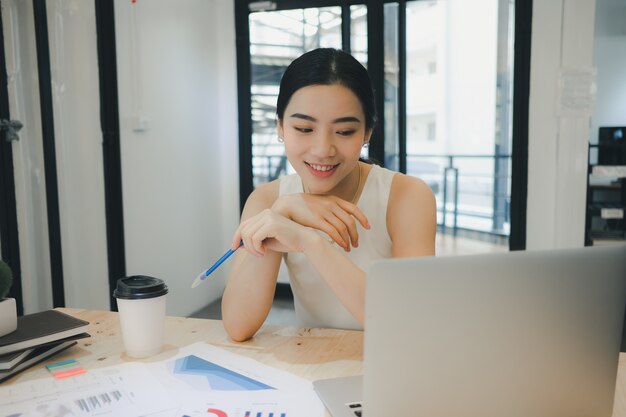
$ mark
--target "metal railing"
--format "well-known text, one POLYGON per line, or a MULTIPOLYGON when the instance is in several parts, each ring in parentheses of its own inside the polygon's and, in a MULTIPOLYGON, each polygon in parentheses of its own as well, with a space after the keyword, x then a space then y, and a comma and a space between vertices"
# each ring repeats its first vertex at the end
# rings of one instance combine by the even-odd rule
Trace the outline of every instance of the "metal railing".
MULTIPOLYGON (((421 178, 431 187, 437 199, 438 227, 455 235, 461 229, 499 236, 509 236, 510 178, 510 166, 511 156, 507 154, 475 155, 451 154, 407 154, 407 174, 421 178)), ((279 178, 287 173, 287 159, 285 155, 254 155, 253 161, 254 186, 279 178)))
POLYGON ((508 236, 510 217, 509 213, 510 199, 510 172, 511 156, 507 154, 480 154, 476 155, 456 154, 407 154, 407 174, 417 176, 428 183, 437 197, 438 217, 438 225, 442 230, 450 229, 455 236, 459 228, 501 236, 508 236))

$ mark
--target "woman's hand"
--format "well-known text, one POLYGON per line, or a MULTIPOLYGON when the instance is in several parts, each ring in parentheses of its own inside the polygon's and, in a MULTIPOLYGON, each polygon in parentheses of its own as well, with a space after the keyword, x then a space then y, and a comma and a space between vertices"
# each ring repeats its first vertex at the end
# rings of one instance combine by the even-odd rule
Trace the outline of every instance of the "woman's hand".
POLYGON ((349 252, 351 246, 358 247, 358 233, 355 218, 366 229, 370 228, 368 219, 356 205, 334 196, 308 194, 303 193, 282 196, 275 201, 271 210, 301 225, 317 229, 324 232, 345 250, 349 252))
POLYGON ((255 256, 263 256, 267 249, 278 252, 303 252, 307 243, 317 236, 313 230, 295 222, 269 209, 265 209, 260 213, 242 222, 233 237, 232 248, 239 247, 240 241, 243 241, 243 248, 255 256))

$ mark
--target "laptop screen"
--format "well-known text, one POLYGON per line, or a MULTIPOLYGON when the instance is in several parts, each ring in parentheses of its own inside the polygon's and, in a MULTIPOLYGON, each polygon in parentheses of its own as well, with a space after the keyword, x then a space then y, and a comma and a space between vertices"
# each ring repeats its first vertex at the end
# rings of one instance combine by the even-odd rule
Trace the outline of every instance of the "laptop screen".
POLYGON ((365 335, 364 415, 485 416, 611 416, 626 297, 626 246, 504 253, 483 255, 382 260, 371 266, 367 279, 365 335))

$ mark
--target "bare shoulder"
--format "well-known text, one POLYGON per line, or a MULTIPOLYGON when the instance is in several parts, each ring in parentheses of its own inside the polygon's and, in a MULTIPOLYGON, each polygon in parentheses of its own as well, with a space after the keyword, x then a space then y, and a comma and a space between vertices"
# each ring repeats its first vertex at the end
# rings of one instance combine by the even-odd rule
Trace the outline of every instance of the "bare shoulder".
POLYGON ((422 180, 416 177, 400 173, 396 173, 393 178, 390 194, 390 204, 397 201, 401 202, 409 200, 418 201, 428 204, 434 203, 435 199, 434 195, 430 187, 422 180))
POLYGON ((242 215, 242 219, 248 218, 257 214, 265 209, 270 208, 279 196, 280 179, 278 179, 267 183, 259 185, 249 196, 246 201, 242 215))
POLYGON ((431 188, 421 179, 411 176, 398 173, 393 177, 387 210, 387 227, 392 243, 392 253, 394 257, 405 257, 434 255, 435 251, 436 216, 436 200, 431 188))

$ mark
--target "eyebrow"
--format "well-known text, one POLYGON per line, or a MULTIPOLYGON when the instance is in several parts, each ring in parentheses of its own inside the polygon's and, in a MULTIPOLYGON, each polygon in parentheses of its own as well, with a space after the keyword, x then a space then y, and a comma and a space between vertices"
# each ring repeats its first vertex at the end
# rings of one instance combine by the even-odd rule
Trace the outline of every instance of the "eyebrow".
MULTIPOLYGON (((334 120, 333 119, 333 123, 337 123, 354 122, 359 123, 360 121, 357 117, 351 116, 347 116, 345 117, 338 118, 334 120)), ((314 122, 318 122, 316 121, 318 120, 311 116, 299 113, 295 113, 290 116, 290 117, 297 118, 314 122)))

